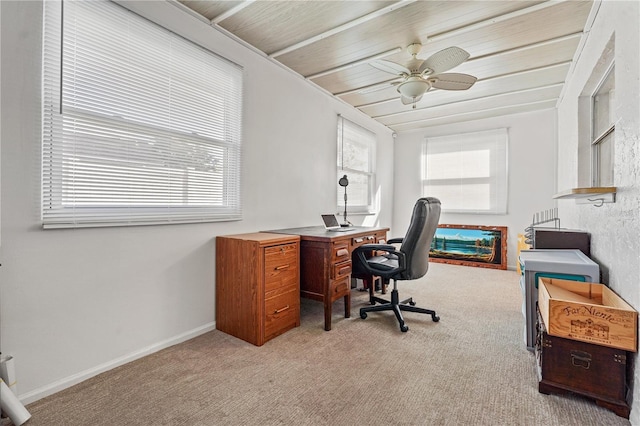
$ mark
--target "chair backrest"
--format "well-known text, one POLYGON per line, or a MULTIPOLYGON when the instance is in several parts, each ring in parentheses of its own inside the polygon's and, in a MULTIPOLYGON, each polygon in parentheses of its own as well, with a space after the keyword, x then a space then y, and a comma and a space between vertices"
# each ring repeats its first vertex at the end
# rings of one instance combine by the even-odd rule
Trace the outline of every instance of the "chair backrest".
POLYGON ((411 221, 406 234, 399 250, 406 254, 406 270, 400 274, 397 278, 407 280, 417 279, 425 275, 428 269, 430 246, 439 222, 441 207, 440 201, 432 196, 418 199, 413 210, 411 221))

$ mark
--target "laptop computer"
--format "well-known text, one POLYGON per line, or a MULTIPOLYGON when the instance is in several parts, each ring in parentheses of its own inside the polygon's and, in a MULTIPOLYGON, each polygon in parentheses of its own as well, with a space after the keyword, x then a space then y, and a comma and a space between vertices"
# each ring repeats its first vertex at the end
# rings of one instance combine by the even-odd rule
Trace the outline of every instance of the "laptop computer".
POLYGON ((324 224, 326 230, 336 232, 342 232, 352 230, 354 229, 351 227, 341 227, 335 214, 321 214, 324 224))

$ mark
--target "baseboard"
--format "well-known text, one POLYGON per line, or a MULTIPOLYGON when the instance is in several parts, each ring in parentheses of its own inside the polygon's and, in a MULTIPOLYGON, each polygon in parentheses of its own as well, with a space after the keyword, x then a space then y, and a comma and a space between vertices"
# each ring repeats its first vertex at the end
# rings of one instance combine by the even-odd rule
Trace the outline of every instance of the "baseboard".
POLYGON ((58 392, 104 372, 138 359, 179 343, 183 342, 215 329, 215 321, 152 345, 134 352, 73 375, 59 380, 27 393, 19 395, 20 401, 25 405, 36 401, 40 399, 58 392))

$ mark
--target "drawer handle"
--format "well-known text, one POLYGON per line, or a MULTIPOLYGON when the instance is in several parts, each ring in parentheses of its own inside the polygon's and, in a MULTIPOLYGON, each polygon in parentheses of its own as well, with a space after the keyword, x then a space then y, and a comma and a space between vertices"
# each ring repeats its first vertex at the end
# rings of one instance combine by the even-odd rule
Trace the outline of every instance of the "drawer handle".
POLYGON ((351 267, 349 266, 344 267, 340 268, 338 274, 341 275, 345 273, 349 273, 351 271, 351 267))
POLYGON ((376 238, 373 236, 369 236, 368 235, 367 240, 373 240, 376 238))
POLYGON ((284 265, 283 265, 275 267, 275 270, 283 270, 288 269, 290 265, 288 264, 284 265))
POLYGON ((290 307, 291 306, 287 305, 285 307, 278 309, 274 311, 274 314, 278 314, 285 311, 289 309, 290 307))
POLYGON ((360 243, 364 241, 363 238, 354 238, 354 242, 356 243, 360 243))
POLYGON ((345 256, 349 254, 349 251, 347 249, 343 248, 338 250, 337 249, 336 255, 340 257, 341 256, 345 256))
POLYGON ((572 365, 574 366, 583 368, 588 370, 590 368, 590 364, 592 359, 590 354, 582 351, 571 351, 572 365))

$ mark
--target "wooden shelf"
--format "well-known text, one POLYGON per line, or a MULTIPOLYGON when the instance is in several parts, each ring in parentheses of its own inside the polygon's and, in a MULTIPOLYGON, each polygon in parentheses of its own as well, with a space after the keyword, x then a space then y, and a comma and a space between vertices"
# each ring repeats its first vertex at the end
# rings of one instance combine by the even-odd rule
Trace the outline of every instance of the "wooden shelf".
POLYGON ((558 193, 553 196, 554 199, 573 199, 595 197, 602 196, 605 194, 615 194, 617 189, 616 187, 585 187, 581 188, 573 188, 569 190, 563 191, 558 193))

